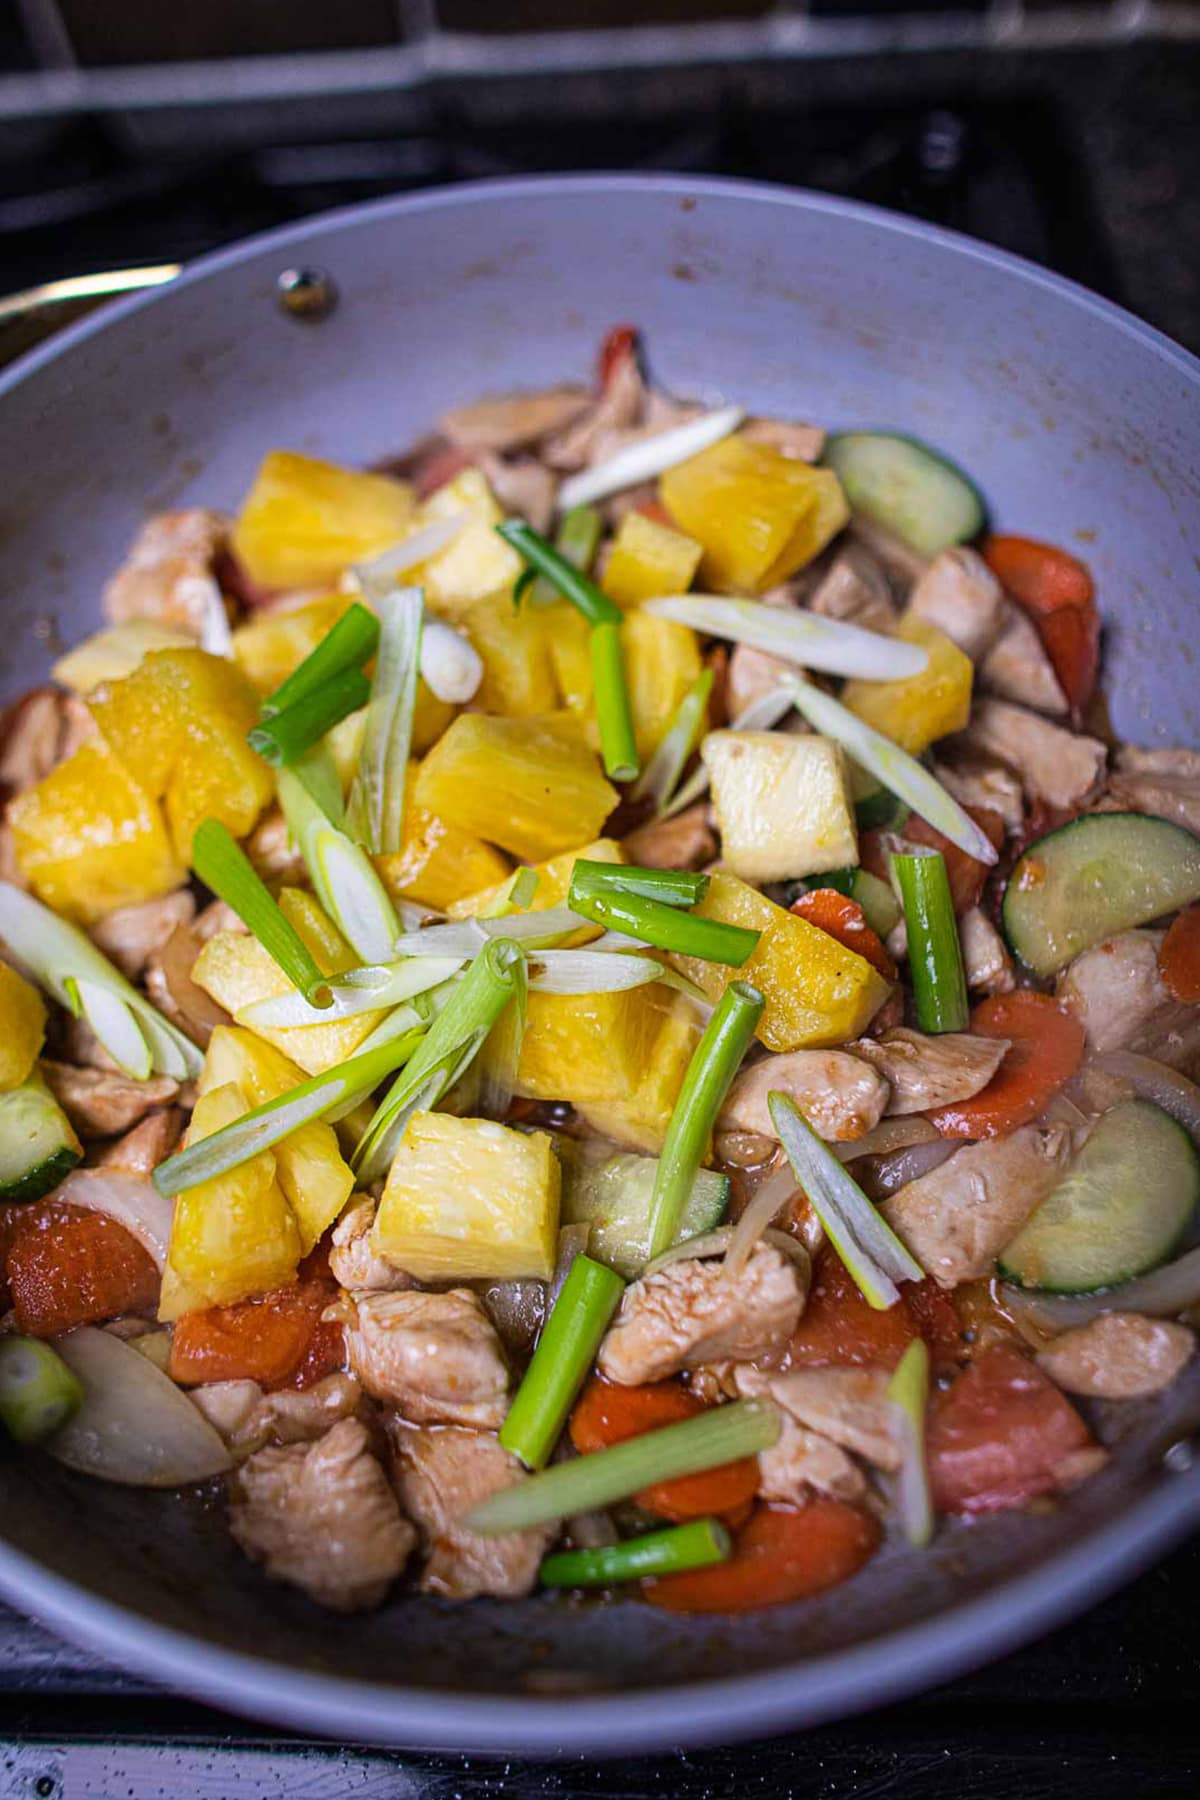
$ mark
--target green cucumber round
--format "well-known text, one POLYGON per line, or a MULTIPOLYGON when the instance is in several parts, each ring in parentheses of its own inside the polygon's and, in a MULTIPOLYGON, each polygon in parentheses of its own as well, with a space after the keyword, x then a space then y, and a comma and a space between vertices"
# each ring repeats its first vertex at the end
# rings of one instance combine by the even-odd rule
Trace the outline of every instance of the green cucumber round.
POLYGON ((1194 1214, 1200 1195, 1200 1160, 1189 1134, 1163 1110, 1141 1099, 1121 1102, 1102 1116, 1064 1179, 1044 1201, 998 1259, 1003 1278, 1018 1285, 1058 1293, 1083 1293, 1118 1285, 1170 1259, 1194 1214))
POLYGON ((81 1159, 82 1149, 67 1119, 48 1089, 35 1077, 22 1086, 0 1094, 0 1202, 11 1204, 34 1202, 60 1184, 81 1159))
POLYGON ((1084 951, 1122 931, 1139 926, 1200 899, 1200 840, 1180 825, 1146 814, 1094 813, 1069 822, 1028 846, 1010 874, 1003 904, 1002 923, 1009 945, 1019 960, 1040 977, 1051 976, 1084 951))
POLYGON ((837 434, 828 440, 823 460, 838 476, 851 507, 895 532, 919 553, 931 559, 941 551, 977 536, 985 524, 986 510, 980 492, 961 470, 918 440, 901 434, 856 431, 837 434))
MULTIPOLYGON (((563 1140, 562 1222, 566 1224, 587 1223, 592 1227, 587 1253, 630 1280, 639 1275, 649 1255, 651 1210, 658 1160, 623 1151, 594 1162, 570 1140, 563 1140)), ((719 1225, 727 1208, 730 1185, 727 1175, 701 1168, 697 1175, 674 1241, 678 1243, 704 1234, 719 1225)))

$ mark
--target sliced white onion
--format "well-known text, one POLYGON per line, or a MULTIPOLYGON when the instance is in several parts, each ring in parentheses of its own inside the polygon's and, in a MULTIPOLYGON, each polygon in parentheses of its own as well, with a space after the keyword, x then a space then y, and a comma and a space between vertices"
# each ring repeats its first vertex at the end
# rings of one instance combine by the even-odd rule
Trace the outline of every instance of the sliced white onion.
POLYGON ((768 606, 760 601, 691 594, 655 598, 644 603, 644 610, 701 632, 747 645, 794 664, 835 675, 885 681, 918 675, 928 666, 928 653, 919 646, 812 612, 768 606))
POLYGON ((804 1274, 806 1283, 811 1276, 812 1258, 804 1244, 787 1232, 769 1227, 763 1234, 762 1242, 775 1249, 793 1262, 804 1274))
POLYGON ((922 1141, 900 1150, 880 1161, 872 1172, 870 1180, 871 1197, 875 1199, 891 1195, 911 1182, 922 1178, 943 1164, 961 1148, 961 1140, 940 1139, 936 1141, 922 1141))
POLYGON ((841 1162, 846 1163, 868 1156, 885 1155, 917 1145, 945 1142, 930 1122, 918 1114, 882 1120, 860 1138, 843 1142, 830 1142, 828 1148, 841 1162))
MULTIPOLYGON (((731 723, 729 729, 736 731, 771 730, 793 709, 794 701, 789 687, 780 686, 758 696, 731 723)), ((710 780, 708 768, 701 762, 693 773, 662 810, 661 816, 668 819, 691 805, 708 791, 710 780)))
POLYGON ((734 1227, 722 1226, 712 1231, 675 1244, 648 1263, 642 1273, 643 1279, 680 1260, 699 1260, 722 1256, 727 1252, 732 1240, 734 1227))
POLYGON ((464 704, 473 699, 483 679, 484 669, 482 659, 468 639, 443 621, 430 618, 425 622, 420 649, 420 672, 430 690, 439 700, 454 704, 464 704))
POLYGON ((231 1467, 231 1458, 221 1438, 188 1397, 155 1364, 115 1336, 93 1327, 82 1327, 54 1340, 54 1347, 84 1386, 85 1398, 79 1411, 45 1445, 51 1455, 67 1466, 103 1480, 138 1487, 173 1488, 205 1481, 231 1467))
POLYGON ((91 1170, 79 1170, 69 1175, 57 1192, 57 1197, 75 1206, 111 1217, 140 1243, 161 1270, 166 1262, 174 1212, 173 1202, 159 1194, 149 1178, 118 1170, 102 1168, 91 1170))
POLYGON ((644 956, 588 950, 548 950, 535 953, 531 959, 529 985, 531 991, 562 995, 578 995, 625 991, 659 980, 663 973, 661 964, 644 956))
POLYGON ((602 499, 656 477, 730 435, 740 424, 745 416, 744 408, 728 405, 619 450, 610 458, 565 480, 560 486, 557 498, 557 509, 561 512, 602 499))
POLYGON ((1164 1064, 1146 1056, 1123 1050, 1107 1053, 1093 1058, 1080 1073, 1085 1077, 1093 1071, 1127 1082, 1137 1095, 1154 1103, 1176 1120, 1196 1139, 1200 1142, 1200 1086, 1164 1064))
POLYGON ((462 513, 434 521, 371 560, 353 566, 343 578, 343 590, 362 591, 370 600, 381 587, 385 591, 393 585, 395 579, 442 551, 457 537, 469 520, 469 515, 462 513))
POLYGON ((740 1274, 751 1254, 756 1243, 773 1223, 774 1219, 797 1191, 796 1177, 790 1165, 785 1164, 767 1177, 738 1219, 724 1264, 723 1274, 731 1280, 740 1274))
POLYGON ((303 995, 296 990, 257 1001, 237 1011, 237 1022, 256 1031, 323 1024, 356 1016, 366 1012, 400 1004, 435 987, 459 971, 466 959, 461 957, 411 957, 395 964, 370 965, 349 971, 328 983, 334 1002, 324 1010, 310 1006, 303 995))
POLYGON ((126 1074, 136 1081, 147 1081, 153 1072, 152 1050, 133 1010, 122 997, 104 985, 81 976, 69 978, 68 985, 77 999, 80 1012, 103 1046, 126 1074))
POLYGON ((200 644, 202 649, 212 655, 227 659, 233 658, 233 642, 228 616, 220 589, 214 581, 209 583, 205 594, 201 621, 200 644))

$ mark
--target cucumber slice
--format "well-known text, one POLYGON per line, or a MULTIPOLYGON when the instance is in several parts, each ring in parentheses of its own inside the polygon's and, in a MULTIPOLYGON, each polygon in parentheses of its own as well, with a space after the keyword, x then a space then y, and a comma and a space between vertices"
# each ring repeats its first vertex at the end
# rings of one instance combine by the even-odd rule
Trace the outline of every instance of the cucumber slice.
POLYGON ((901 830, 908 817, 909 807, 887 788, 880 786, 855 803, 855 817, 857 830, 864 831, 876 828, 901 830))
POLYGON ((976 536, 984 526, 986 511, 981 495, 964 473, 918 440, 895 433, 849 432, 835 435, 826 445, 824 461, 838 476, 852 509, 891 529, 922 555, 932 558, 946 548, 976 536))
POLYGON ((0 1203, 30 1203, 55 1188, 81 1159, 82 1149, 64 1113, 43 1083, 36 1076, 22 1086, 0 1094, 0 1203))
MULTIPOLYGON (((658 1159, 620 1152, 596 1161, 571 1140, 564 1140, 559 1146, 563 1167, 562 1219, 564 1223, 589 1223, 592 1227, 587 1253, 628 1279, 637 1278, 649 1257, 650 1211, 658 1159)), ((729 1178, 714 1171, 699 1170, 675 1238, 676 1244, 707 1232, 720 1223, 729 1201, 729 1178)))
POLYGON ((1200 898, 1200 840, 1181 826, 1159 818, 1130 812, 1089 815, 1067 823, 1026 848, 1009 877, 1002 910, 1002 924, 1011 949, 1029 969, 1042 978, 1055 973, 1079 954, 1111 936, 1181 908, 1200 898))
POLYGON ((1162 1109, 1141 1100, 1122 1102, 1103 1115, 1066 1177, 1041 1205, 999 1259, 1000 1272, 1010 1283, 1062 1293, 1076 1293, 1114 1286, 1168 1260, 1192 1218, 1200 1195, 1200 1162, 1189 1134, 1162 1109))

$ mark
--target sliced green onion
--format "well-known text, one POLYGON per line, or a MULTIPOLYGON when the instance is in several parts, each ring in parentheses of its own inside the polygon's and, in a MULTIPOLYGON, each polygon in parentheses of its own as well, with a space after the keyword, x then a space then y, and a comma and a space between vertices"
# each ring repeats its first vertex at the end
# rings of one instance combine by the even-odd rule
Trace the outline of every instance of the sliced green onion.
POLYGON ((302 663, 263 703, 263 715, 269 718, 319 693, 335 678, 347 671, 358 671, 376 652, 380 635, 379 622, 367 607, 355 601, 302 663))
POLYGON ((154 1060, 151 1046, 136 1015, 122 998, 101 984, 81 976, 67 978, 64 984, 71 1008, 76 1017, 84 1018, 102 1044, 125 1073, 135 1080, 147 1080, 152 1075, 154 1060))
POLYGON ((928 653, 918 645, 802 609, 773 607, 760 601, 690 594, 655 598, 644 603, 644 610, 706 634, 741 643, 795 664, 835 675, 881 680, 901 679, 922 673, 928 665, 928 653))
POLYGON ((578 916, 565 905, 535 912, 489 916, 483 914, 459 921, 430 925, 402 935, 396 942, 395 951, 398 956, 434 954, 474 957, 489 939, 500 936, 511 938, 528 950, 554 947, 579 930, 578 916))
POLYGON ((563 510, 606 497, 654 478, 731 434, 741 423, 745 415, 741 406, 726 406, 626 446, 604 461, 565 480, 558 491, 558 507, 563 510))
POLYGON ((630 781, 638 775, 640 764, 636 744, 619 624, 605 621, 593 626, 589 635, 589 644, 597 722, 606 774, 615 781, 630 781))
POLYGON ((305 782, 292 770, 282 769, 278 777, 278 793, 288 826, 308 869, 317 897, 364 964, 389 963, 397 953, 400 925, 393 904, 369 856, 343 832, 333 825, 305 782))
POLYGON ((75 1375, 50 1345, 38 1339, 13 1335, 0 1338, 0 1421, 17 1443, 36 1444, 47 1438, 77 1412, 84 1399, 84 1388, 75 1375))
POLYGON ((554 1450, 573 1402, 587 1375, 626 1285, 618 1274, 582 1253, 575 1258, 538 1341, 537 1347, 498 1436, 502 1446, 531 1469, 542 1469, 554 1450))
POLYGON ((462 512, 443 519, 436 519, 370 560, 353 565, 343 576, 341 586, 349 592, 357 588, 373 600, 395 587, 396 578, 437 555, 455 539, 469 522, 469 514, 462 512))
POLYGON ((341 829, 344 821, 345 807, 341 779, 338 769, 328 745, 320 744, 315 746, 292 767, 292 773, 324 816, 325 820, 336 829, 341 829))
POLYGON ((361 1182, 368 1183, 385 1174, 411 1114, 419 1108, 433 1108, 473 1060, 509 1001, 517 994, 525 969, 524 952, 512 939, 499 938, 488 943, 462 976, 406 1068, 378 1106, 355 1151, 354 1165, 361 1182))
POLYGON ((381 630, 359 763, 347 808, 348 830, 373 854, 395 854, 402 848, 404 797, 420 662, 423 614, 423 591, 418 587, 396 589, 380 596, 381 630))
POLYGON ((620 610, 594 582, 529 525, 518 519, 509 519, 497 525, 495 530, 524 560, 529 567, 545 577, 593 626, 605 623, 619 625, 623 616, 620 610))
POLYGON ((324 1009, 332 1003, 327 979, 292 923, 288 920, 223 822, 209 817, 198 828, 193 837, 192 866, 198 877, 217 897, 229 905, 311 1006, 324 1009))
MULTIPOLYGON (((14 957, 53 998, 77 1014, 83 1010, 80 982, 90 984, 89 991, 103 989, 135 1022, 150 1049, 155 1071, 180 1080, 195 1078, 203 1068, 203 1054, 191 1040, 168 1021, 109 961, 81 930, 59 918, 53 911, 12 884, 0 881, 0 935, 14 957)), ((121 1052, 135 1044, 124 1016, 113 1010, 113 1058, 119 1061, 121 1052)), ((94 1029, 108 1048, 105 1036, 107 1014, 93 1001, 94 1029)))
POLYGON ((710 877, 698 872, 668 869, 646 868, 634 865, 604 863, 581 858, 572 865, 571 888, 579 894, 613 891, 635 895, 685 909, 697 905, 704 897, 710 884, 710 877))
POLYGON ((530 991, 563 995, 575 995, 627 991, 663 978, 663 967, 651 958, 617 952, 567 949, 531 952, 530 991))
POLYGON ((925 1444, 925 1420, 929 1386, 929 1351, 924 1339, 916 1338, 905 1350, 888 1385, 887 1398, 893 1408, 902 1443, 902 1456, 897 1495, 901 1523, 907 1540, 919 1547, 926 1545, 932 1536, 934 1521, 925 1444))
POLYGON ((645 1534, 613 1545, 559 1552, 543 1561, 538 1577, 544 1587, 563 1588, 605 1587, 707 1567, 727 1560, 733 1544, 727 1528, 717 1519, 707 1518, 645 1534))
POLYGON ((420 651, 420 672, 431 692, 439 699, 450 704, 464 704, 473 699, 483 679, 484 665, 479 653, 463 634, 441 620, 427 618, 423 628, 420 651))
POLYGON ((493 919, 506 917, 516 911, 529 910, 536 895, 540 880, 538 872, 526 864, 515 869, 494 900, 476 916, 482 918, 493 919))
POLYGON ((487 1536, 533 1527, 609 1506, 659 1482, 723 1466, 766 1450, 777 1441, 780 1427, 777 1409, 768 1402, 753 1400, 718 1406, 692 1418, 638 1436, 612 1446, 552 1466, 495 1493, 467 1512, 461 1522, 468 1530, 487 1536))
POLYGON ((355 1017, 366 1012, 399 1005, 442 984, 461 969, 465 959, 441 957, 411 958, 396 963, 371 965, 350 969, 327 981, 333 1004, 323 1010, 311 1008, 301 993, 291 992, 265 998, 237 1011, 238 1022, 255 1031, 312 1025, 355 1017))
MULTIPOLYGON (((729 729, 737 731, 770 730, 792 710, 794 702, 788 687, 780 686, 758 696, 731 723, 729 729)), ((660 816, 665 818, 674 816, 694 803, 708 791, 710 784, 709 770, 701 761, 670 801, 661 808, 660 816)))
POLYGON ((650 799, 654 804, 656 814, 660 816, 677 787, 687 762, 696 749, 704 729, 707 706, 714 680, 712 669, 705 667, 681 700, 667 729, 629 795, 633 800, 650 799))
MULTIPOLYGON (((571 565, 585 575, 589 574, 603 530, 603 518, 595 508, 581 505, 574 507, 562 517, 554 541, 554 548, 571 565)), ((539 576, 529 590, 529 604, 537 609, 556 604, 561 597, 559 590, 544 576, 539 576)))
POLYGON ((900 1299, 896 1281, 922 1279, 925 1272, 879 1214, 858 1184, 813 1130, 788 1095, 773 1091, 768 1097, 770 1117, 797 1179, 838 1255, 870 1306, 877 1310, 887 1310, 900 1299))
POLYGON ((300 1084, 164 1161, 153 1173, 154 1187, 168 1198, 236 1168, 307 1123, 332 1116, 338 1109, 351 1109, 407 1060, 413 1049, 403 1036, 366 1051, 300 1084))
POLYGON ((682 1215, 706 1155, 712 1131, 729 1088, 754 1035, 765 1004, 763 993, 746 982, 734 981, 727 986, 690 1061, 668 1127, 658 1164, 650 1210, 649 1257, 651 1261, 674 1244, 682 1215))
POLYGON ((479 1091, 479 1109, 487 1117, 501 1121, 507 1118, 515 1092, 527 1021, 527 1003, 530 984, 528 964, 521 962, 515 966, 515 991, 489 1033, 486 1059, 481 1059, 481 1075, 479 1091))
POLYGON ((806 681, 793 677, 789 684, 794 705, 816 731, 841 743, 850 756, 965 853, 990 866, 997 860, 997 852, 986 834, 931 774, 919 762, 840 703, 806 681))
POLYGON ((292 765, 298 761, 340 721, 367 704, 371 689, 366 677, 358 669, 347 669, 332 677, 321 687, 286 708, 267 716, 246 735, 251 748, 273 767, 292 765))
POLYGON ((943 854, 930 849, 913 853, 894 854, 891 861, 903 904, 907 938, 907 950, 917 1024, 928 1033, 964 1031, 970 1017, 966 980, 952 896, 943 854))
POLYGON ((615 890, 578 892, 573 880, 567 902, 574 913, 602 926, 620 931, 650 946, 738 968, 753 954, 761 933, 721 921, 706 919, 672 905, 615 890))

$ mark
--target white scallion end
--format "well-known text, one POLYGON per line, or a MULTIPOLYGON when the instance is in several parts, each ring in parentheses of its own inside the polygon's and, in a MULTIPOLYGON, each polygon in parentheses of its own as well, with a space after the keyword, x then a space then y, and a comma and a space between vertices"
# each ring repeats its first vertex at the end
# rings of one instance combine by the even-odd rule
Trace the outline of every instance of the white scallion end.
POLYGON ((660 597, 644 603, 644 610, 706 634, 742 643, 792 663, 836 675, 885 681, 915 676, 927 668, 928 654, 922 647, 809 611, 768 606, 759 601, 689 594, 660 597))
POLYGON ((557 504, 560 513, 604 498, 653 478, 715 444, 736 430, 746 415, 742 407, 730 406, 715 410, 691 421, 624 448, 605 461, 564 481, 559 490, 557 504))
POLYGON ((429 688, 438 699, 451 704, 464 704, 473 699, 483 679, 483 662, 473 645, 460 633, 441 620, 427 619, 423 629, 420 654, 420 672, 429 688))

